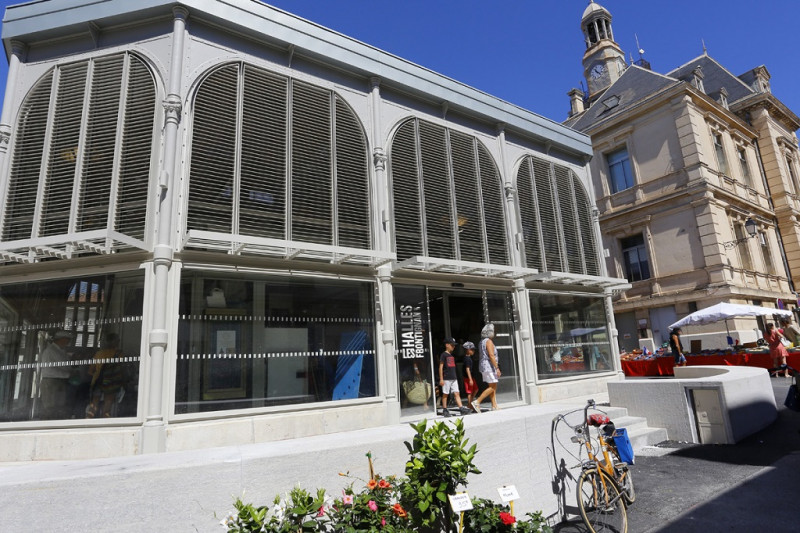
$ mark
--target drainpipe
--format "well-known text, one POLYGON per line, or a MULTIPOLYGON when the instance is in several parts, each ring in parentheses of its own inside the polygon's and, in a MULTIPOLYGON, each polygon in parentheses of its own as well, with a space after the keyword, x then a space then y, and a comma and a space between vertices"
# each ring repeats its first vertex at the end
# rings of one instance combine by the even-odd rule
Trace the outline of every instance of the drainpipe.
POLYGON ((187 9, 177 5, 173 10, 174 19, 172 53, 168 85, 168 93, 163 105, 165 113, 163 165, 159 174, 159 200, 158 225, 153 257, 153 271, 154 289, 152 293, 152 328, 149 334, 149 383, 145 422, 143 427, 141 452, 146 453, 161 452, 166 450, 166 431, 163 400, 165 356, 168 338, 166 310, 170 299, 168 290, 170 269, 173 262, 172 231, 173 195, 171 186, 175 181, 175 172, 178 144, 178 131, 182 109, 181 91, 186 23, 189 13, 187 9))
MULTIPOLYGON (((389 263, 378 266, 377 273, 379 306, 380 312, 377 324, 380 334, 380 340, 376 357, 378 361, 378 382, 379 390, 387 403, 387 424, 399 423, 400 416, 398 362, 395 341, 395 305, 392 281, 392 268, 389 263)), ((386 169, 387 157, 383 144, 381 120, 380 78, 374 77, 370 79, 371 90, 370 95, 373 148, 373 170, 374 168, 376 210, 380 216, 375 245, 380 251, 391 251, 389 208, 389 189, 386 169)))

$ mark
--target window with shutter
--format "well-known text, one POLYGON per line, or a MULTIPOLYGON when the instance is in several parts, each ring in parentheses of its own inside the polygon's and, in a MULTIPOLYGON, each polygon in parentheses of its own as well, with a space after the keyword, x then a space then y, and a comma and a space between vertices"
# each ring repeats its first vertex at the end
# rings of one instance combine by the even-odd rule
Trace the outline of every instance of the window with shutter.
POLYGON ((331 92, 302 83, 293 82, 291 97, 292 101, 291 190, 291 234, 293 240, 323 244, 333 244, 333 192, 331 110, 331 92))
POLYGON ((411 119, 400 125, 391 144, 390 161, 396 249, 400 261, 419 255, 441 259, 457 260, 472 263, 489 263, 508 266, 508 256, 501 176, 489 152, 476 138, 447 128, 417 119, 411 119))
POLYGON ((579 232, 582 244, 583 255, 586 267, 586 274, 596 276, 601 276, 597 248, 596 244, 592 210, 588 195, 583 185, 575 174, 570 171, 571 178, 575 195, 575 201, 577 209, 578 224, 575 230, 579 232))
POLYGON ((554 174, 559 202, 558 214, 561 220, 559 225, 562 229, 566 254, 566 264, 568 268, 567 273, 584 274, 585 270, 581 238, 579 230, 577 210, 572 185, 570 170, 560 165, 554 165, 554 174))
POLYGON ((478 150, 479 171, 484 223, 490 263, 498 265, 509 265, 509 261, 506 224, 503 200, 503 187, 502 178, 494 161, 486 148, 480 143, 476 143, 478 150))
POLYGON ((456 259, 455 252, 454 223, 453 219, 451 179, 449 174, 448 153, 446 142, 446 129, 420 120, 419 128, 421 164, 424 201, 424 211, 426 226, 427 256, 451 259, 456 259))
POLYGON ((423 231, 417 142, 416 121, 410 120, 401 125, 398 129, 391 145, 390 162, 392 185, 392 193, 394 220, 394 231, 396 243, 396 252, 400 260, 419 255, 424 255, 423 244, 423 231))
POLYGON ((44 151, 48 112, 53 80, 53 71, 40 80, 26 98, 21 108, 14 153, 10 172, 7 198, 4 211, 2 241, 13 241, 30 238, 31 236, 36 205, 42 157, 44 151))
POLYGON ((244 68, 243 109, 241 135, 240 189, 239 232, 243 234, 280 239, 286 239, 286 174, 288 79, 245 64, 244 68))
POLYGON ((517 175, 517 185, 520 220, 522 227, 526 265, 528 268, 532 268, 542 271, 544 267, 542 253, 538 207, 535 184, 533 180, 532 157, 526 157, 521 163, 517 175))
POLYGON ((356 114, 336 93, 247 64, 235 63, 217 68, 202 81, 195 96, 187 216, 188 246, 249 252, 320 258, 336 254, 335 248, 348 248, 341 255, 348 258, 352 249, 369 250, 371 246, 370 194, 366 135, 356 114), (301 242, 316 246, 304 248, 301 242))
POLYGON ((23 102, 14 138, 9 186, 3 203, 2 242, 18 241, 7 246, 0 246, 6 257, 25 262, 34 257, 67 257, 81 253, 105 253, 135 246, 143 249, 154 128, 156 96, 155 83, 150 69, 136 56, 125 53, 57 66, 39 81, 23 102), (135 238, 119 240, 119 233, 135 238))
POLYGON ((75 178, 81 127, 83 121, 84 95, 87 90, 86 85, 88 64, 84 63, 66 66, 58 71, 58 83, 55 99, 55 113, 50 128, 51 143, 47 155, 47 160, 41 205, 40 226, 36 236, 48 236, 68 233, 75 178))
POLYGON ((556 211, 557 204, 552 179, 552 166, 549 162, 533 157, 532 163, 535 188, 543 240, 544 263, 547 271, 564 271, 562 264, 561 242, 562 238, 556 211))
POLYGON ((187 224, 189 228, 229 233, 233 233, 233 203, 236 148, 239 65, 231 64, 217 70, 207 77, 197 91, 194 106, 194 126, 192 132, 191 172, 188 199, 187 224))
POLYGON ((476 140, 469 136, 451 131, 449 136, 454 188, 456 201, 456 219, 461 260, 477 262, 489 262, 484 249, 485 233, 481 207, 480 203, 481 199, 475 148, 476 140))

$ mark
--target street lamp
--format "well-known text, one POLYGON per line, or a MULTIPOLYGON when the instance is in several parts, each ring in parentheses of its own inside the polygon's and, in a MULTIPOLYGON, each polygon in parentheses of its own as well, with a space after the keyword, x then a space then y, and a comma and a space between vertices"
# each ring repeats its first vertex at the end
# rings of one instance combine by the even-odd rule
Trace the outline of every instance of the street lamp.
POLYGON ((737 240, 722 243, 725 249, 732 249, 740 244, 745 242, 749 239, 756 236, 757 232, 757 224, 752 218, 748 218, 744 225, 747 234, 748 235, 737 240))

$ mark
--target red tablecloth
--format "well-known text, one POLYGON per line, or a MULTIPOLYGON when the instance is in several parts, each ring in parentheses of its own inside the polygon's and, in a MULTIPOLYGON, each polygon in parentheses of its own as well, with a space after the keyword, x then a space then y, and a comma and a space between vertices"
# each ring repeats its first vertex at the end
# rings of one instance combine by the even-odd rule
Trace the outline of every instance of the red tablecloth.
MULTIPOLYGON (((773 367, 772 357, 767 353, 737 353, 724 355, 687 355, 687 365, 718 365, 762 367, 768 369, 773 367)), ((626 376, 638 377, 643 376, 655 376, 674 375, 674 360, 671 356, 645 360, 636 360, 622 361, 622 368, 626 376)), ((796 369, 800 369, 800 352, 791 352, 787 360, 788 365, 796 369)))

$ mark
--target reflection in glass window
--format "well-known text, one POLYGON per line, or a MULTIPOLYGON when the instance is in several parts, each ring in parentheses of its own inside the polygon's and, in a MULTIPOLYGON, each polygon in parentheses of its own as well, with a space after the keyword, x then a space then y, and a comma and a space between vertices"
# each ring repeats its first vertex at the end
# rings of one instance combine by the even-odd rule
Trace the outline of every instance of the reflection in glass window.
POLYGON ((555 378, 570 374, 608 371, 613 369, 612 352, 609 340, 606 320, 605 299, 602 297, 530 292, 530 298, 537 370, 540 378, 555 378))
POLYGON ((184 274, 181 290, 177 356, 176 413, 222 410, 353 399, 375 396, 376 392, 374 344, 373 284, 365 282, 344 282, 326 279, 219 277, 197 273, 184 274))
POLYGON ((0 421, 56 420, 101 417, 136 417, 138 395, 143 299, 143 274, 136 272, 5 285, 0 286, 0 421))
POLYGON ((630 160, 627 148, 623 148, 610 153, 606 156, 609 169, 610 178, 611 192, 616 193, 630 188, 634 185, 633 174, 631 168, 630 160))
POLYGON ((713 142, 719 170, 722 173, 727 175, 729 172, 727 160, 724 150, 722 135, 716 132, 713 136, 713 142))
POLYGON ((645 280, 650 278, 649 265, 647 252, 642 234, 638 234, 621 240, 620 244, 623 256, 623 261, 626 279, 631 282, 645 280))

